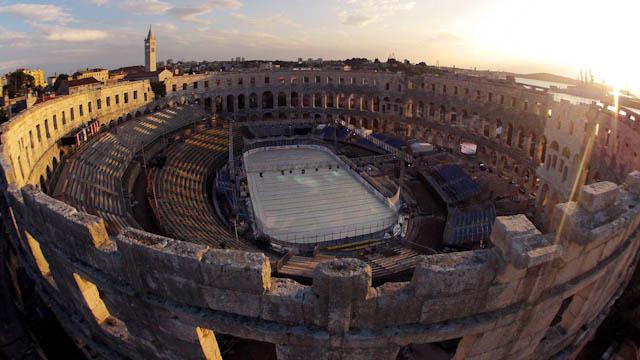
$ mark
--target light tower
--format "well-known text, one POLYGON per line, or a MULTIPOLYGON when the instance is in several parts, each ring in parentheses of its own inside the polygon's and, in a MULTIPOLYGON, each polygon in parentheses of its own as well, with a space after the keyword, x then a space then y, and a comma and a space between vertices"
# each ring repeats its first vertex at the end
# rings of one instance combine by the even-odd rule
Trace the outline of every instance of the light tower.
POLYGON ((146 39, 145 37, 145 72, 152 72, 156 71, 156 42, 155 37, 152 32, 150 26, 148 34, 146 39))

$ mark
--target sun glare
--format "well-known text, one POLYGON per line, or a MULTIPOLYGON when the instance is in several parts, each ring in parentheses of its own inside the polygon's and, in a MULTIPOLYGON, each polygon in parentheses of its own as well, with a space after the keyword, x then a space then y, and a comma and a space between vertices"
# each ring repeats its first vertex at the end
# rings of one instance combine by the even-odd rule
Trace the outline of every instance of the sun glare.
POLYGON ((604 7, 602 2, 593 0, 581 1, 572 0, 566 1, 540 0, 533 7, 530 2, 498 0, 491 8, 478 15, 477 26, 468 30, 476 45, 490 53, 504 57, 515 63, 534 62, 542 64, 553 64, 568 70, 573 70, 576 78, 580 70, 592 70, 597 82, 604 81, 607 85, 616 86, 621 89, 640 90, 640 71, 638 71, 637 60, 640 56, 640 47, 633 44, 633 34, 638 34, 636 15, 640 12, 640 1, 609 0, 604 7))

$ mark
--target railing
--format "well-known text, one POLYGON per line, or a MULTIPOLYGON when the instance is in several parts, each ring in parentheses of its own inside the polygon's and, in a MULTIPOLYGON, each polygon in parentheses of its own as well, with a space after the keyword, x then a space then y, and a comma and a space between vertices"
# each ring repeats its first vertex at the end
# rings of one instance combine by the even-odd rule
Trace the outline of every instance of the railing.
POLYGON ((271 238, 274 242, 278 243, 315 246, 319 244, 326 246, 334 245, 342 243, 347 239, 351 241, 363 240, 369 238, 380 236, 381 237, 398 223, 398 216, 394 214, 386 218, 362 223, 331 227, 322 231, 315 230, 297 231, 288 231, 277 228, 269 227, 256 216, 255 221, 256 227, 261 234, 271 238))

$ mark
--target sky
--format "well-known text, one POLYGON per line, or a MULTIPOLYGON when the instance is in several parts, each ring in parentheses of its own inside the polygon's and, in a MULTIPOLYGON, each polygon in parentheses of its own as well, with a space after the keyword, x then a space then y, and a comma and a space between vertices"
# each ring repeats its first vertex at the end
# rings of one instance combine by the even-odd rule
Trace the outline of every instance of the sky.
POLYGON ((157 37, 158 60, 226 60, 239 56, 249 59, 293 60, 300 58, 344 59, 352 57, 408 59, 447 66, 519 72, 551 72, 576 78, 580 69, 591 69, 598 80, 605 80, 608 84, 637 91, 640 87, 640 17, 640 1, 635 0, 361 0, 102 0, 20 2, 0 0, 0 73, 20 67, 43 68, 48 75, 54 72, 72 72, 85 67, 113 68, 144 63, 143 41, 150 25, 157 37))

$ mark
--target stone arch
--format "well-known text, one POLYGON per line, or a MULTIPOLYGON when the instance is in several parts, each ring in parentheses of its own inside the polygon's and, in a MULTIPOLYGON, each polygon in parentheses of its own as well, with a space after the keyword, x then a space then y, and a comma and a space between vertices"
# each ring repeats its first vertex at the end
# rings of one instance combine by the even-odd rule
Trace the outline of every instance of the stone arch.
POLYGON ((287 97, 285 92, 282 91, 278 93, 277 98, 277 106, 280 107, 286 107, 287 105, 287 97))
POLYGON ((214 102, 214 111, 217 113, 221 113, 223 108, 223 101, 222 96, 216 96, 214 102))
POLYGON ((235 111, 234 106, 234 102, 235 98, 234 95, 230 94, 226 96, 226 111, 229 112, 233 112, 235 111))
POLYGON ((270 91, 264 91, 262 95, 262 109, 273 109, 274 107, 274 100, 273 93, 270 91))
POLYGON ((335 99, 335 95, 333 94, 328 94, 327 97, 327 102, 326 100, 327 105, 325 105, 329 108, 333 108, 334 106, 335 99))
POLYGON ((513 134, 513 125, 510 123, 508 123, 507 127, 506 140, 506 144, 510 146, 512 146, 513 134))
POLYGON ((419 117, 423 117, 425 113, 425 107, 424 102, 420 100, 417 105, 416 112, 416 116, 419 117))
POLYGON ((522 126, 518 128, 517 138, 518 136, 517 144, 518 148, 523 149, 524 149, 526 140, 525 131, 523 127, 522 126))
POLYGON ((244 110, 246 106, 246 101, 245 96, 244 94, 240 94, 237 96, 238 102, 238 110, 244 110))
POLYGON ((540 163, 544 163, 546 158, 546 152, 547 140, 545 136, 541 136, 540 141, 538 145, 538 154, 537 159, 540 163))

